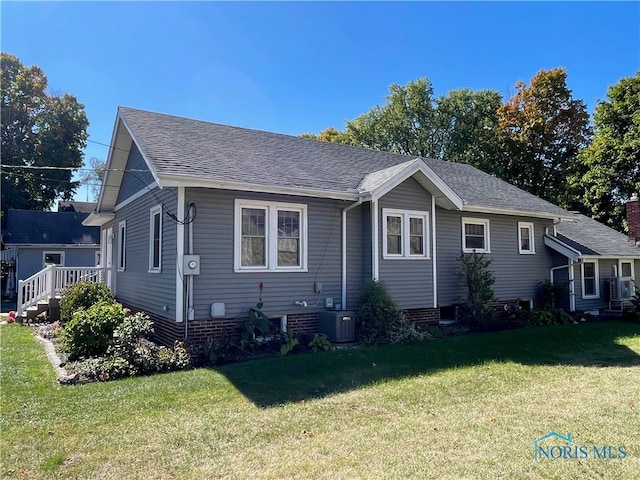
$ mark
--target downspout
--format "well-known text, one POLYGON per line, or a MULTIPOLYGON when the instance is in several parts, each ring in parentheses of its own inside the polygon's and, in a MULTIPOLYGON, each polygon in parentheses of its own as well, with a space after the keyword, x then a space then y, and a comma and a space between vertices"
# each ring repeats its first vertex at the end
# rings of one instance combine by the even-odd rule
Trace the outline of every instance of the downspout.
MULTIPOLYGON (((176 226, 177 230, 177 236, 176 245, 177 249, 176 264, 176 301, 175 310, 176 322, 183 322, 184 318, 184 284, 183 267, 184 245, 184 223, 178 222, 176 226)), ((178 187, 177 197, 177 218, 184 218, 184 213, 185 191, 184 187, 178 187)), ((187 332, 185 323, 185 340, 187 332)))
MULTIPOLYGON (((194 320, 194 275, 189 275, 188 282, 188 299, 187 316, 187 320, 194 320)), ((188 254, 193 256, 193 243, 193 220, 191 217, 191 210, 193 204, 189 204, 188 208, 189 216, 190 220, 188 226, 188 254)))
POLYGON ((347 258, 347 212, 359 206, 363 203, 363 199, 361 196, 355 203, 347 207, 342 210, 342 268, 341 303, 341 308, 346 311, 347 308, 347 258))
POLYGON ((431 208, 432 224, 431 228, 432 234, 432 262, 433 296, 433 308, 438 308, 438 295, 437 272, 437 262, 436 235, 436 221, 435 198, 432 194, 431 199, 431 208))

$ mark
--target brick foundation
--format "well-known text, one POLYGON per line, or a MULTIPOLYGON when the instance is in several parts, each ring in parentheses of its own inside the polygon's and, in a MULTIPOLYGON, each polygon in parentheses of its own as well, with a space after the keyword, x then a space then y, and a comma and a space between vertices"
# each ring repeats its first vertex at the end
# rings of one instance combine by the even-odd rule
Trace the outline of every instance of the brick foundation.
POLYGON ((432 324, 437 324, 440 319, 440 308, 422 308, 420 309, 409 309, 403 311, 408 320, 413 323, 417 326, 424 326, 432 324))
MULTIPOLYGON (((207 345, 213 343, 220 345, 239 340, 238 326, 243 320, 238 318, 217 318, 202 320, 187 321, 187 342, 194 345, 207 345)), ((154 341, 167 346, 172 346, 176 340, 183 341, 185 337, 185 322, 178 323, 170 319, 146 312, 154 323, 154 341)), ((311 312, 302 314, 288 314, 287 319, 287 330, 300 334, 313 334, 318 332, 318 313, 311 312)), ((135 312, 139 312, 143 310, 127 305, 123 305, 135 312)), ((272 319, 279 329, 279 318, 272 319)))

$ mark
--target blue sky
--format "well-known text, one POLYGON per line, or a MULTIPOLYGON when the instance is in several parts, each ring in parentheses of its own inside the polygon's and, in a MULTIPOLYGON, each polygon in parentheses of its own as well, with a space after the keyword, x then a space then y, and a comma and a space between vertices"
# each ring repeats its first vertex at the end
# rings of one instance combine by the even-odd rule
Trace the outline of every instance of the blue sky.
MULTIPOLYGON (((83 103, 90 123, 86 158, 106 159, 113 126, 118 105, 287 134, 316 133, 330 125, 342 130, 345 122, 385 101, 389 85, 429 77, 437 95, 461 88, 498 90, 505 98, 512 94, 517 80, 528 81, 539 69, 567 68, 569 89, 593 111, 597 99, 604 99, 608 87, 640 70, 640 2, 601 3, 597 2, 353 2, 233 2, 1 2, 1 50, 18 56, 25 65, 39 65, 47 75, 51 92, 73 94, 83 103)), ((84 187, 76 195, 77 200, 87 200, 84 187)))

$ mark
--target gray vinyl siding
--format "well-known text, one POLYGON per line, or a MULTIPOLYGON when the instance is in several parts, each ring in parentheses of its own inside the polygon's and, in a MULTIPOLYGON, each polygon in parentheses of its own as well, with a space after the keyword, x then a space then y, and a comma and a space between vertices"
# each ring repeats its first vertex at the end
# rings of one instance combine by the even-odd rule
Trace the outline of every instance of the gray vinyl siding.
POLYGON ((116 273, 115 287, 118 300, 152 313, 169 318, 175 318, 176 279, 177 225, 167 214, 177 214, 177 188, 166 188, 161 190, 157 188, 117 211, 115 220, 102 228, 113 227, 113 260, 115 272, 121 246, 118 243, 118 223, 126 220, 126 232, 125 249, 126 267, 124 271, 116 273), (149 273, 150 215, 150 209, 160 203, 164 204, 162 218, 161 273, 149 273), (168 307, 167 311, 163 310, 164 306, 168 307))
POLYGON ((122 180, 116 204, 117 205, 146 187, 153 183, 154 179, 136 144, 133 142, 129 155, 122 180))
POLYGON ((201 256, 201 274, 194 277, 194 301, 195 319, 209 319, 211 303, 220 302, 225 304, 227 318, 244 316, 257 303, 259 294, 258 287, 260 281, 265 285, 262 295, 264 304, 263 311, 270 316, 280 316, 285 314, 317 312, 324 309, 324 299, 329 296, 338 304, 341 294, 341 228, 342 210, 348 203, 331 200, 276 195, 256 194, 248 192, 222 191, 194 188, 187 188, 185 201, 196 203, 197 217, 193 223, 194 253, 201 256), (234 217, 235 199, 306 204, 308 224, 308 272, 234 272, 234 217), (314 281, 323 282, 323 291, 318 294, 314 293, 314 281), (295 301, 307 301, 307 308, 295 305, 295 301))
POLYGON ((347 212, 347 281, 346 285, 347 301, 343 308, 347 310, 356 308, 358 304, 358 300, 361 287, 366 280, 371 278, 370 270, 371 258, 371 249, 366 247, 371 243, 365 243, 364 238, 370 238, 370 229, 368 235, 364 225, 370 225, 370 221, 365 221, 370 215, 369 204, 364 204, 347 212), (365 276, 368 271, 368 277, 365 276))
POLYGON ((436 209, 438 268, 438 302, 442 307, 463 301, 466 295, 466 290, 459 276, 460 260, 462 249, 462 217, 489 219, 490 253, 485 255, 492 262, 491 267, 496 280, 493 286, 494 294, 497 300, 533 299, 536 295, 539 282, 549 279, 550 269, 553 265, 552 252, 543 244, 543 238, 546 227, 551 226, 551 221, 521 217, 453 212, 436 209), (520 254, 518 247, 518 222, 534 223, 535 254, 520 254))
POLYGON ((582 267, 579 263, 574 264, 575 291, 576 295, 576 311, 587 310, 591 310, 608 308, 608 288, 607 279, 613 277, 614 267, 619 262, 615 259, 585 259, 585 262, 594 261, 598 263, 599 297, 583 299, 582 272, 582 267))
POLYGON ((96 262, 96 253, 100 249, 99 245, 88 247, 60 247, 54 246, 45 248, 39 247, 18 247, 16 266, 16 278, 19 280, 24 280, 44 269, 43 256, 44 252, 64 252, 64 267, 88 267, 95 266, 96 262))
POLYGON ((386 287, 392 298, 400 308, 404 309, 433 307, 433 269, 431 257, 431 196, 414 178, 410 178, 382 197, 378 202, 379 262, 379 279, 386 287), (407 259, 383 259, 383 238, 386 234, 384 230, 384 209, 391 209, 427 212, 429 216, 426 232, 429 251, 429 258, 407 259))

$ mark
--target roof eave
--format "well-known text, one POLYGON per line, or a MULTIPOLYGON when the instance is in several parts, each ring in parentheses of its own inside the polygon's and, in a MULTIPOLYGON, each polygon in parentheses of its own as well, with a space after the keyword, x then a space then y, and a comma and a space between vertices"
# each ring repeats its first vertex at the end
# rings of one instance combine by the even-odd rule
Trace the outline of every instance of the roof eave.
POLYGON ((572 214, 567 212, 566 214, 547 212, 539 212, 515 209, 511 209, 465 204, 462 209, 463 212, 483 213, 490 214, 530 217, 554 220, 573 220, 572 214))
POLYGON ((115 218, 115 213, 109 213, 105 212, 101 213, 97 213, 93 212, 89 216, 83 220, 82 225, 87 226, 94 226, 101 227, 107 223, 115 218))
POLYGON ((548 235, 544 235, 544 244, 549 247, 555 251, 572 260, 577 261, 583 257, 582 253, 566 244, 558 239, 557 237, 553 237, 548 235))
POLYGON ((340 200, 354 201, 366 196, 364 192, 348 191, 341 191, 325 189, 318 189, 301 186, 277 186, 218 180, 181 175, 161 175, 159 185, 161 187, 178 187, 211 188, 229 190, 246 191, 310 197, 335 199, 340 200))

